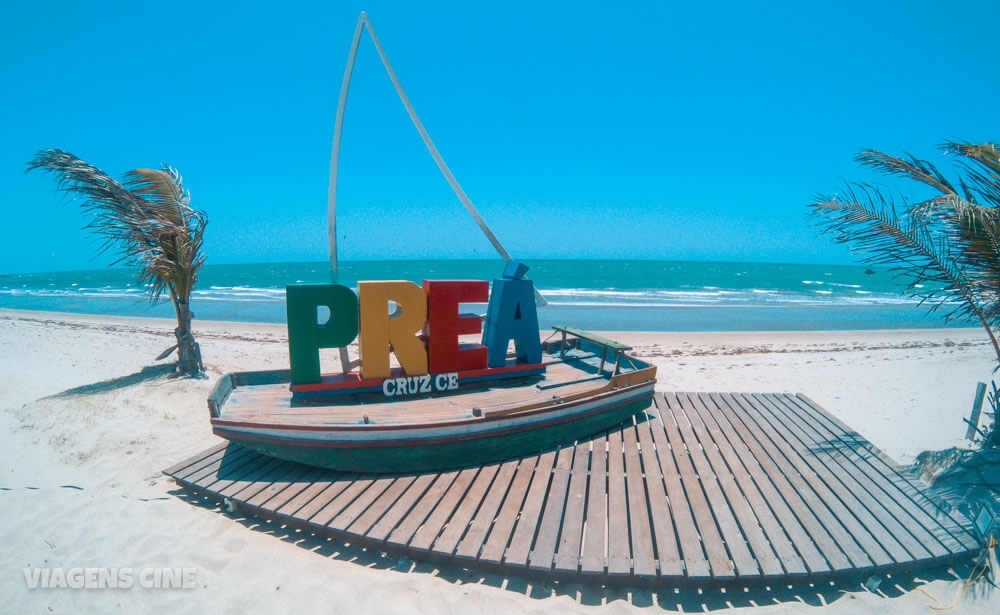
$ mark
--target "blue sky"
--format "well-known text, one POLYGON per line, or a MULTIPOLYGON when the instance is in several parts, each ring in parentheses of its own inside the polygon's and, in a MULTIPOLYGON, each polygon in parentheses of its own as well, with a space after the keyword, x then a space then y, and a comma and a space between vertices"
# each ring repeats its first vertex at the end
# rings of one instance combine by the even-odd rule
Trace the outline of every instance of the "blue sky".
MULTIPOLYGON (((820 263, 854 263, 852 255, 815 232, 804 212, 816 193, 834 191, 843 179, 870 179, 851 159, 863 146, 921 155, 948 164, 933 147, 945 139, 1000 140, 995 101, 1000 97, 1000 69, 994 43, 1000 7, 996 2, 863 2, 765 3, 294 3, 18 3, 5 6, 0 24, 0 135, 0 198, 5 208, 0 230, 0 273, 99 268, 109 259, 93 257, 95 242, 79 229, 86 221, 75 206, 56 197, 50 177, 23 173, 25 161, 44 146, 66 149, 113 174, 167 162, 180 169, 197 205, 210 215, 206 249, 210 263, 326 260, 326 189, 333 121, 341 76, 357 12, 366 9, 404 88, 452 171, 509 251, 517 257, 684 259, 820 263)), ((345 120, 338 202, 342 259, 475 258, 494 254, 429 157, 365 36, 359 51, 345 120)))

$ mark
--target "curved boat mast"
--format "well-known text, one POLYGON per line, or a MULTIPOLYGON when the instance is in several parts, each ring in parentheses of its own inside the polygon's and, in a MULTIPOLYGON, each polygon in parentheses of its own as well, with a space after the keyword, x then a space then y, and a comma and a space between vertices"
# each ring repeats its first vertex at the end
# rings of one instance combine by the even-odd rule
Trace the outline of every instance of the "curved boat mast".
MULTIPOLYGON (((337 247, 336 222, 336 190, 339 152, 344 114, 349 86, 357 51, 363 29, 367 30, 390 79, 410 118, 431 155, 453 190, 479 227, 504 261, 509 262, 512 258, 482 218, 444 161, 418 117, 393 70, 366 14, 363 10, 359 15, 354 32, 343 77, 335 120, 334 132, 331 155, 328 195, 328 234, 331 278, 333 282, 337 282, 339 277, 337 247)), ((543 307, 548 302, 535 289, 537 304, 543 307)))

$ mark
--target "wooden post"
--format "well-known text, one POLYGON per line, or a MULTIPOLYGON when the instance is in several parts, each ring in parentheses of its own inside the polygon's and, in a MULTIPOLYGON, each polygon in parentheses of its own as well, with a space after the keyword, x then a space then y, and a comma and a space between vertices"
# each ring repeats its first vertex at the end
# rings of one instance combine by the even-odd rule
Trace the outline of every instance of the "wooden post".
POLYGON ((978 425, 980 420, 983 402, 986 390, 986 384, 979 381, 977 388, 971 415, 969 419, 965 421, 969 424, 965 437, 967 440, 972 440, 978 431, 978 425))

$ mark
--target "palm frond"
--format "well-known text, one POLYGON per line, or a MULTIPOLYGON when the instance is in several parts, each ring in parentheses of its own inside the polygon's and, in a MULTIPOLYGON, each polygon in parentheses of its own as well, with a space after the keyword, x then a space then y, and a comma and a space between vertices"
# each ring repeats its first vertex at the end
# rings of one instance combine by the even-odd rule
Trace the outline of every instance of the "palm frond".
POLYGON ((901 218, 898 213, 899 206, 891 194, 869 184, 847 184, 842 194, 831 196, 820 195, 811 207, 823 230, 832 234, 835 242, 849 245, 852 250, 862 254, 861 263, 889 266, 893 272, 910 284, 908 291, 933 310, 947 308, 946 318, 979 317, 975 285, 963 267, 954 257, 954 248, 947 237, 936 236, 927 220, 920 217, 901 218))
POLYGON ((940 146, 947 153, 956 154, 962 157, 961 165, 968 178, 970 192, 975 193, 984 203, 994 207, 1000 207, 1000 152, 997 145, 992 143, 975 144, 964 142, 949 141, 940 146))
POLYGON ((896 157, 876 150, 867 149, 859 153, 855 159, 863 165, 885 174, 905 176, 930 186, 944 194, 952 194, 956 193, 950 182, 938 170, 932 163, 907 154, 905 158, 896 157))
POLYGON ((201 250, 203 233, 207 220, 203 213, 190 207, 188 195, 181 183, 180 175, 168 166, 161 170, 137 169, 126 173, 122 183, 63 149, 47 149, 39 152, 28 164, 28 171, 37 169, 56 176, 58 191, 82 198, 81 206, 92 218, 85 227, 101 236, 100 252, 115 251, 114 264, 139 266, 139 282, 146 285, 150 299, 156 301, 168 290, 173 300, 186 303, 204 259, 201 250))

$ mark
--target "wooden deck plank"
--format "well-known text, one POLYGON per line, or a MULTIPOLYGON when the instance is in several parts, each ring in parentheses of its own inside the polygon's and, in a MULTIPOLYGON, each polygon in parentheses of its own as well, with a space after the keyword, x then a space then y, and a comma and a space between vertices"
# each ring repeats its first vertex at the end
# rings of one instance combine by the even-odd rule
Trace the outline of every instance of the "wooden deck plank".
POLYGON ((501 505, 507 495, 519 464, 519 460, 510 460, 502 463, 492 484, 486 495, 477 513, 470 523, 465 535, 462 539, 455 554, 458 559, 475 561, 498 514, 501 505))
POLYGON ((850 438, 863 446, 865 453, 862 466, 873 471, 870 475, 882 485, 889 494, 923 524, 928 525, 941 542, 954 553, 961 553, 970 549, 975 549, 979 542, 971 532, 969 522, 957 511, 950 509, 943 511, 927 496, 918 479, 901 468, 881 450, 863 439, 860 435, 805 395, 799 394, 795 396, 788 396, 789 401, 806 410, 805 415, 815 417, 816 422, 830 434, 830 438, 850 438))
MULTIPOLYGON (((698 471, 710 472, 715 475, 738 525, 752 553, 752 557, 759 568, 759 572, 766 577, 777 577, 783 575, 785 571, 770 539, 765 533, 761 520, 744 492, 751 490, 741 488, 731 470, 724 460, 715 440, 699 417, 698 412, 699 407, 704 408, 702 399, 696 394, 686 394, 685 399, 685 429, 682 429, 682 435, 694 437, 700 444, 704 457, 700 463, 709 463, 708 467, 698 471)), ((761 514, 768 509, 765 505, 761 514)))
POLYGON ((636 427, 627 423, 622 431, 624 449, 626 485, 633 573, 637 578, 654 578, 658 572, 653 547, 653 537, 649 514, 648 499, 640 456, 636 427))
MULTIPOLYGON (((795 541, 799 543, 803 551, 808 551, 817 570, 829 570, 825 560, 802 529, 800 524, 764 473, 753 462, 752 456, 741 441, 735 445, 712 415, 714 402, 709 395, 699 394, 688 415, 689 419, 698 422, 715 444, 761 526, 782 567, 790 576, 799 576, 811 571, 806 562, 796 550, 795 541), (747 467, 755 468, 753 474, 747 467)), ((762 565, 762 570, 768 570, 767 566, 762 565)))
MULTIPOLYGON (((682 577, 684 573, 684 563, 680 556, 670 507, 650 428, 654 420, 651 415, 636 423, 636 428, 646 482, 648 502, 650 513, 658 571, 662 578, 682 577)), ((702 560, 706 574, 708 567, 707 561, 702 560)))
MULTIPOLYGON (((338 530, 345 530, 372 507, 374 503, 380 501, 382 495, 401 479, 396 476, 388 476, 376 480, 352 502, 327 523, 330 528, 338 530)), ((382 501, 382 507, 372 510, 372 515, 378 517, 383 513, 390 502, 382 501)))
POLYGON ((482 468, 444 529, 433 545, 432 550, 436 553, 447 555, 452 555, 469 526, 470 521, 478 509, 493 482, 500 467, 499 463, 494 463, 482 468))
POLYGON ((219 491, 232 484, 238 477, 255 471, 263 465, 273 463, 276 459, 250 454, 224 461, 217 470, 201 474, 200 478, 193 483, 199 487, 219 491))
POLYGON ((387 543, 400 547, 408 545, 413 535, 417 532, 459 475, 459 471, 455 470, 436 475, 433 482, 421 495, 419 499, 409 510, 389 535, 387 543))
POLYGON ((823 486, 817 492, 825 490, 831 497, 823 498, 829 509, 833 512, 849 534, 864 551, 868 558, 878 567, 911 559, 906 550, 868 508, 868 504, 875 505, 874 499, 862 490, 855 490, 851 480, 846 480, 807 451, 789 430, 792 426, 776 421, 768 422, 769 415, 766 403, 754 395, 743 395, 744 408, 753 408, 744 415, 771 436, 795 467, 805 477, 823 486))
POLYGON ((513 481, 502 503, 479 556, 479 560, 489 564, 497 565, 501 563, 519 514, 522 509, 525 498, 539 458, 538 455, 521 460, 517 467, 513 481))
POLYGON ((344 528, 347 534, 358 536, 367 536, 369 532, 374 526, 397 502, 402 495, 406 492, 416 479, 416 475, 404 475, 396 478, 391 485, 380 494, 364 512, 344 528))
MULTIPOLYGON (((316 483, 302 492, 289 503, 294 505, 300 501, 305 500, 295 513, 295 518, 310 522, 315 515, 336 498, 345 490, 355 483, 355 477, 348 475, 344 475, 328 482, 324 481, 316 483)), ((323 523, 312 523, 311 525, 320 527, 325 524, 325 519, 323 523)), ((366 485, 371 479, 362 482, 366 485)))
POLYGON ((841 454, 830 455, 815 438, 815 432, 810 432, 799 416, 773 395, 753 395, 761 404, 761 409, 769 412, 772 422, 782 422, 794 445, 804 456, 826 467, 841 481, 865 509, 856 513, 869 528, 876 528, 879 523, 885 531, 875 529, 874 533, 876 538, 895 560, 899 562, 947 555, 949 551, 930 533, 908 516, 907 511, 885 495, 865 472, 864 468, 841 454))
MULTIPOLYGON (((654 405, 656 420, 649 425, 668 499, 669 510, 673 517, 687 578, 708 578, 712 576, 712 566, 708 559, 704 544, 683 486, 670 443, 667 437, 664 422, 663 399, 657 394, 654 405)), ((729 571, 728 577, 734 576, 727 554, 725 563, 729 571)), ((725 564, 717 559, 715 564, 720 567, 725 564)), ((673 421, 668 411, 665 420, 673 421)), ((716 538, 720 544, 722 539, 716 533, 716 538)))
POLYGON ((580 561, 589 470, 591 440, 576 443, 574 449, 573 462, 559 542, 555 556, 554 567, 558 572, 578 572, 580 561))
POLYGON ((475 478, 482 470, 478 467, 462 469, 458 475, 422 525, 414 534, 409 544, 410 548, 418 551, 429 551, 432 545, 448 521, 475 478))
POLYGON ((654 410, 593 439, 522 459, 441 473, 362 475, 315 468, 271 458, 238 446, 214 447, 171 466, 169 475, 183 487, 221 499, 230 498, 251 513, 360 545, 421 556, 516 574, 539 573, 564 579, 591 579, 608 584, 687 580, 707 586, 756 579, 766 583, 805 578, 818 583, 836 573, 858 574, 873 569, 892 575, 899 565, 950 563, 979 551, 968 520, 958 512, 940 513, 917 482, 884 455, 803 396, 771 394, 686 394, 656 395, 654 410))
POLYGON ((532 480, 509 545, 504 556, 504 562, 511 566, 526 567, 529 554, 535 538, 535 534, 545 497, 551 477, 551 470, 555 461, 556 451, 548 451, 539 456, 537 465, 532 476, 532 480))
POLYGON ((336 496, 331 498, 312 515, 308 518, 308 522, 311 527, 321 528, 328 525, 340 512, 346 509, 363 493, 375 484, 380 483, 384 484, 384 479, 380 479, 370 476, 359 477, 347 484, 336 496))
MULTIPOLYGON (((756 438, 734 414, 739 406, 730 394, 712 394, 719 412, 715 418, 731 432, 731 439, 739 442, 750 454, 749 459, 753 459, 757 466, 774 486, 781 498, 808 536, 808 541, 796 540, 795 545, 812 571, 837 571, 851 569, 851 563, 804 499, 808 497, 814 499, 810 489, 793 475, 785 474, 790 468, 786 465, 779 466, 756 438), (821 554, 821 562, 816 562, 812 557, 810 543, 821 554)), ((783 526, 787 529, 793 525, 783 520, 783 526)))
POLYGON ((213 477, 223 468, 229 469, 239 467, 239 464, 252 460, 255 456, 253 452, 242 447, 234 447, 234 450, 227 450, 208 457, 202 462, 185 469, 184 475, 177 475, 178 479, 189 485, 199 485, 207 477, 213 477))
POLYGON ((552 473, 552 478, 539 525, 534 545, 530 551, 528 564, 530 569, 540 571, 552 570, 560 529, 562 525, 565 505, 573 459, 574 448, 570 445, 559 449, 552 473))
POLYGON ((625 482, 622 432, 617 429, 608 433, 608 469, 607 473, 608 489, 608 527, 607 572, 608 576, 624 576, 631 574, 631 554, 629 536, 627 500, 625 482))
MULTIPOLYGON (((433 482, 437 478, 437 474, 420 474, 413 477, 402 493, 398 495, 371 528, 364 532, 364 536, 370 540, 377 542, 383 542, 397 526, 403 518, 433 482)), ((348 529, 349 534, 356 533, 360 535, 361 531, 360 527, 367 521, 364 516, 348 529)), ((394 493, 390 495, 382 494, 384 498, 393 497, 394 493)))
POLYGON ((256 482, 254 488, 245 490, 239 494, 237 499, 243 507, 250 509, 258 508, 307 474, 312 468, 301 464, 293 463, 288 468, 286 473, 282 476, 274 477, 274 480, 256 482))
POLYGON ((603 575, 606 568, 607 523, 607 466, 608 462, 607 437, 603 435, 592 440, 586 515, 580 561, 582 573, 588 575, 603 575))
POLYGON ((208 457, 221 452, 229 445, 228 441, 224 441, 216 445, 200 452, 173 465, 162 471, 163 474, 173 477, 185 468, 192 466, 208 457))
POLYGON ((676 398, 671 393, 655 397, 657 407, 684 490, 705 549, 713 578, 731 578, 737 575, 735 564, 730 558, 710 505, 691 460, 687 446, 680 435, 672 408, 677 406, 676 398))
MULTIPOLYGON (((856 521, 842 506, 836 496, 829 492, 823 482, 807 467, 803 467, 796 455, 787 455, 780 443, 780 438, 775 439, 773 430, 765 430, 748 417, 753 415, 754 411, 749 401, 741 395, 723 396, 732 402, 739 411, 729 411, 728 418, 741 424, 749 438, 755 439, 793 485, 809 512, 816 517, 847 559, 843 567, 863 570, 875 565, 844 523, 856 525, 856 521), (841 518, 841 513, 851 518, 841 518)), ((823 551, 829 560, 836 555, 836 551, 823 551)), ((807 515, 807 510, 798 510, 800 516, 807 515)), ((867 530, 859 528, 862 534, 867 534, 867 530)), ((883 558, 888 559, 888 555, 883 553, 883 558)))
MULTIPOLYGON (((751 553, 749 540, 756 542, 764 543, 763 537, 758 542, 756 532, 760 532, 755 519, 745 527, 741 527, 734 515, 734 508, 746 502, 737 488, 724 493, 723 478, 709 462, 704 443, 697 438, 692 428, 687 412, 692 403, 686 393, 678 393, 674 395, 667 395, 666 400, 669 405, 675 404, 680 412, 674 411, 674 416, 677 433, 686 445, 690 460, 702 486, 717 524, 721 532, 738 576, 758 576, 761 571, 758 562, 751 553), (755 532, 752 537, 749 532, 755 532)), ((761 556, 770 558, 777 564, 772 552, 768 554, 762 551, 761 556)), ((714 447, 714 443, 708 442, 709 447, 714 447)))
POLYGON ((297 484, 294 489, 283 491, 281 497, 269 507, 277 516, 291 518, 298 513, 300 509, 310 502, 343 475, 331 470, 317 468, 314 472, 310 472, 307 476, 312 481, 303 486, 297 484))
POLYGON ((238 502, 241 497, 250 497, 260 490, 259 483, 268 484, 272 479, 281 477, 298 465, 291 462, 277 460, 278 464, 271 462, 263 465, 252 471, 245 474, 240 474, 239 480, 230 480, 228 486, 214 485, 213 490, 221 496, 232 499, 238 502))

